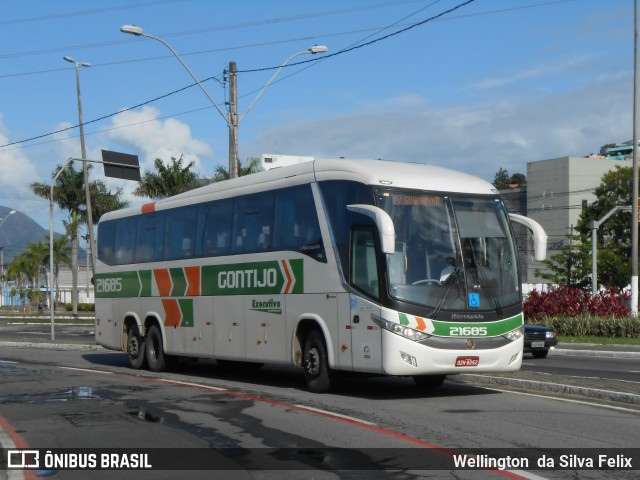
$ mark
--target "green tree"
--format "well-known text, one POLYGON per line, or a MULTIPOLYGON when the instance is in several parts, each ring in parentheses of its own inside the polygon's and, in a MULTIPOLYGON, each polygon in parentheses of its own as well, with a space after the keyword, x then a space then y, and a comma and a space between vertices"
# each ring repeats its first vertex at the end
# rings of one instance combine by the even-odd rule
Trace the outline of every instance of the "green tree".
MULTIPOLYGON (((68 211, 71 222, 79 222, 78 226, 87 224, 87 212, 83 168, 75 169, 74 164, 70 163, 58 177, 54 186, 54 202, 62 209, 68 211)), ((122 199, 122 189, 111 192, 101 180, 95 180, 89 183, 89 190, 92 201, 92 209, 93 219, 96 223, 105 212, 126 207, 128 203, 122 199)), ((78 232, 79 228, 75 228, 71 237, 72 247, 72 303, 73 313, 77 314, 77 268, 73 268, 77 263, 77 252, 79 237, 78 232)), ((50 184, 35 182, 30 185, 32 190, 37 196, 48 199, 50 194, 50 184)), ((62 169, 63 165, 58 165, 52 174, 52 178, 62 169)), ((87 168, 91 171, 91 164, 87 168)))
POLYGON ((492 183, 497 190, 501 190, 508 189, 510 182, 510 178, 509 174, 507 170, 501 167, 495 175, 494 179, 492 183))
POLYGON ((541 271, 536 269, 535 275, 548 281, 554 284, 563 285, 583 289, 588 289, 591 284, 591 246, 589 242, 585 242, 583 236, 574 234, 566 236, 567 240, 559 252, 550 256, 550 259, 542 262, 548 269, 548 271, 541 271))
MULTIPOLYGON (((256 157, 252 157, 247 160, 247 164, 243 167, 240 161, 238 161, 238 177, 245 176, 251 174, 256 173, 262 170, 261 163, 260 159, 256 157)), ((229 179, 229 174, 228 169, 223 166, 218 165, 215 170, 212 182, 224 181, 229 179)))
POLYGON ((521 186, 526 185, 526 177, 524 174, 520 173, 516 173, 510 176, 509 183, 511 185, 516 185, 521 186))
MULTIPOLYGON (((23 255, 16 255, 13 259, 11 263, 7 267, 6 274, 7 278, 15 279, 18 285, 18 291, 22 292, 24 287, 28 282, 29 260, 23 255)), ((12 294, 13 297, 16 294, 12 294)))
MULTIPOLYGON (((631 270, 631 213, 624 211, 618 211, 598 228, 598 285, 615 286, 621 288, 628 284, 631 270)), ((580 215, 576 228, 585 240, 591 238, 590 222, 599 220, 616 206, 631 206, 632 180, 632 168, 616 166, 616 168, 604 174, 600 184, 594 191, 596 200, 585 208, 580 215)))
POLYGON ((185 192, 201 186, 201 182, 192 170, 195 162, 191 162, 184 167, 182 155, 178 160, 173 156, 167 166, 159 158, 154 161, 155 172, 145 172, 133 193, 137 196, 142 197, 147 197, 155 200, 165 198, 185 192))
MULTIPOLYGON (((49 247, 47 242, 42 241, 40 242, 33 242, 27 245, 26 249, 14 258, 8 269, 11 275, 17 278, 21 291, 27 280, 31 285, 33 289, 39 289, 39 277, 41 273, 46 273, 46 267, 49 257, 49 247)), ((34 294, 27 297, 31 300, 34 294)))

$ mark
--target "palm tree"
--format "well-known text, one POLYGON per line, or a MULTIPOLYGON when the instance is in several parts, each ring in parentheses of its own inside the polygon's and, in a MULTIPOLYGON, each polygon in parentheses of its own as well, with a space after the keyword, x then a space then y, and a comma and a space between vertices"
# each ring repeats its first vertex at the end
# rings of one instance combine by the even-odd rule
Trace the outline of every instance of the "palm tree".
POLYGON ((15 276, 18 280, 20 290, 23 291, 25 280, 29 280, 34 290, 38 291, 38 283, 40 273, 46 273, 46 267, 49 257, 49 247, 47 242, 42 241, 30 243, 24 251, 14 258, 9 266, 8 271, 10 275, 15 276))
POLYGON ((69 255, 73 249, 69 246, 68 238, 65 236, 58 236, 53 243, 53 282, 55 286, 55 299, 60 299, 59 278, 59 266, 63 263, 71 267, 72 263, 72 260, 69 255))
MULTIPOLYGON (((78 226, 87 224, 87 213, 85 192, 84 175, 82 169, 76 170, 71 162, 58 177, 54 189, 54 200, 58 207, 69 212, 70 223, 79 222, 78 226)), ((114 192, 110 191, 103 182, 98 180, 89 183, 89 190, 92 200, 92 207, 93 219, 97 222, 103 213, 113 210, 123 208, 129 204, 122 199, 122 188, 118 189, 114 192)), ((40 197, 48 199, 50 194, 50 184, 35 182, 30 185, 33 192, 40 197)), ((72 302, 73 314, 77 313, 77 268, 72 268, 72 302)), ((71 237, 72 247, 72 264, 77 266, 78 228, 75 228, 71 237)), ((63 165, 58 165, 52 174, 52 178, 62 169, 63 165)), ((87 166, 91 171, 91 165, 87 166)))
POLYGON ((29 280, 28 279, 27 273, 29 269, 29 262, 26 256, 21 254, 14 257, 11 263, 7 266, 6 273, 7 278, 12 278, 16 280, 17 284, 17 291, 21 293, 21 297, 24 290, 25 283, 29 280))
MULTIPOLYGON (((262 171, 261 163, 260 159, 256 157, 253 157, 248 159, 246 166, 243 167, 240 161, 238 161, 238 176, 244 176, 262 171)), ((224 181, 229 179, 229 172, 225 167, 218 165, 215 170, 212 182, 224 181)))
POLYGON ((167 166, 158 157, 154 162, 155 172, 145 172, 133 193, 137 196, 142 197, 148 197, 155 200, 165 198, 194 189, 201 185, 201 181, 197 177, 196 173, 191 170, 194 165, 194 161, 183 167, 183 158, 181 155, 179 159, 172 157, 170 162, 167 166))

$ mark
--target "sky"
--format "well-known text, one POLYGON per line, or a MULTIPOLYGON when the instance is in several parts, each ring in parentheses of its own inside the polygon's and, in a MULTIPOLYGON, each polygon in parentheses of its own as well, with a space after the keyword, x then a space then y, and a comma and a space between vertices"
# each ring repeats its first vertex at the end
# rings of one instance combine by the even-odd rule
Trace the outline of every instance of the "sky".
MULTIPOLYGON (((4 0, 0 28, 0 205, 27 214, 48 230, 49 201, 35 196, 29 187, 32 182, 50 183, 55 167, 80 154, 75 66, 63 59, 64 55, 92 66, 79 68, 87 158, 100 161, 102 149, 139 155, 143 173, 153 168, 154 159, 193 161, 198 175, 211 176, 217 166, 228 166, 228 124, 169 49, 158 40, 121 33, 120 26, 131 23, 172 46, 225 115, 229 93, 226 71, 230 62, 237 62, 238 112, 245 115, 239 125, 239 157, 241 161, 264 154, 304 155, 319 158, 379 158, 444 166, 492 180, 499 169, 526 174, 527 163, 551 158, 597 154, 602 145, 632 139, 633 73, 633 0, 326 0, 318 3, 305 0, 105 0, 98 2, 63 0, 4 0), (314 45, 327 45, 328 53, 296 55, 248 112, 247 108, 287 58, 314 45)), ((131 206, 149 201, 132 195, 135 183, 104 178, 102 165, 92 167, 91 177, 103 180, 111 189, 122 188, 131 206)), ((68 213, 55 209, 55 230, 61 232, 68 213)))

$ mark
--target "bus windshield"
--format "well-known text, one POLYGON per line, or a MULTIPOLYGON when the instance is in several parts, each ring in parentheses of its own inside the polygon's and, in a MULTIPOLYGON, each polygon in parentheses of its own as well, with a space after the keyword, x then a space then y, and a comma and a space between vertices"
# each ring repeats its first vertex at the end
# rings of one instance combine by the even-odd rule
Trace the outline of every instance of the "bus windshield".
POLYGON ((498 198, 482 198, 443 194, 384 190, 377 195, 379 207, 384 209, 394 221, 396 237, 395 253, 387 256, 388 284, 390 295, 396 299, 431 308, 430 317, 435 319, 440 312, 467 312, 494 311, 498 318, 503 317, 502 308, 519 303, 521 298, 518 278, 516 253, 506 211, 498 198))

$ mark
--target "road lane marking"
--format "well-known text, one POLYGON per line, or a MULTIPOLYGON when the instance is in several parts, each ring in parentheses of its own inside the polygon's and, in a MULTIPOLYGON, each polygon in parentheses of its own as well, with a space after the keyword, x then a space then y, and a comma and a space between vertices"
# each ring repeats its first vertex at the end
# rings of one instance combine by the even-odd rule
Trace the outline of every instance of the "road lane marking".
POLYGON ((293 406, 300 408, 298 409, 313 411, 311 412, 320 413, 328 416, 335 417, 343 418, 357 423, 361 423, 367 425, 375 426, 377 424, 363 420, 353 417, 337 413, 316 408, 297 404, 293 406))
POLYGON ((59 366, 61 367, 58 367, 64 370, 78 371, 90 373, 97 373, 102 374, 113 375, 116 373, 115 372, 99 370, 74 367, 59 366))
POLYGON ((572 403, 581 404, 595 407, 600 408, 605 408, 627 412, 638 413, 640 412, 638 410, 599 403, 590 402, 573 399, 564 398, 547 395, 539 394, 528 393, 511 390, 505 390, 496 388, 488 387, 481 387, 489 390, 504 393, 516 394, 521 395, 537 397, 548 399, 552 399, 565 402, 572 403))

